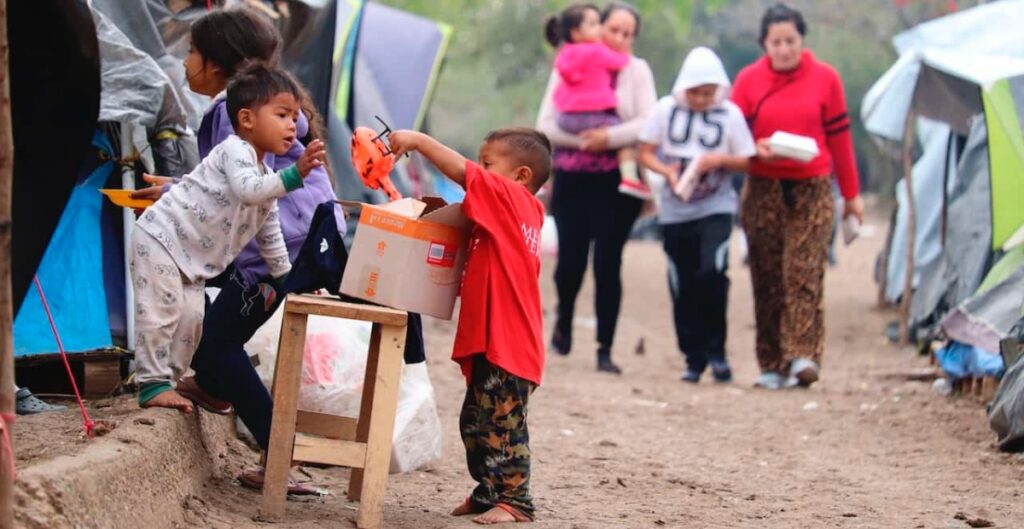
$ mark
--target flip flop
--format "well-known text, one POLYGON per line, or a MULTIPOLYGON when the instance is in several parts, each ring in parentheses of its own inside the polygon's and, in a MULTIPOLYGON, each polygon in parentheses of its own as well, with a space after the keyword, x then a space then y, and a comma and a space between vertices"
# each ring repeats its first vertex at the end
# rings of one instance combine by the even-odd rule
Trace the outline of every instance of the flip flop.
MULTIPOLYGON (((526 523, 533 522, 534 519, 513 506, 503 503, 498 503, 494 506, 504 511, 513 517, 515 523, 526 523)), ((474 522, 483 525, 487 525, 490 523, 484 522, 480 522, 474 519, 474 522)))
MULTIPOLYGON (((263 489, 265 473, 263 467, 255 467, 242 471, 236 478, 240 484, 248 488, 259 491, 263 489)), ((289 495, 303 496, 308 495, 327 495, 325 490, 302 484, 289 475, 288 490, 289 495)))

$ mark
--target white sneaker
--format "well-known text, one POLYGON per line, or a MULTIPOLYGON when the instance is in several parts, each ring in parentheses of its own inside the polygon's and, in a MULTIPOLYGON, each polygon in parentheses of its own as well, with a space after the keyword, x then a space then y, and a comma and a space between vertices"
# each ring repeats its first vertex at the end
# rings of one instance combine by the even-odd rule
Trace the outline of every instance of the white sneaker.
POLYGON ((784 381, 783 377, 780 373, 770 372, 763 372, 754 383, 754 387, 770 390, 778 390, 782 388, 784 381))
POLYGON ((799 387, 807 388, 819 380, 820 366, 815 362, 805 358, 797 358, 791 364, 789 377, 785 380, 784 387, 788 388, 799 387))

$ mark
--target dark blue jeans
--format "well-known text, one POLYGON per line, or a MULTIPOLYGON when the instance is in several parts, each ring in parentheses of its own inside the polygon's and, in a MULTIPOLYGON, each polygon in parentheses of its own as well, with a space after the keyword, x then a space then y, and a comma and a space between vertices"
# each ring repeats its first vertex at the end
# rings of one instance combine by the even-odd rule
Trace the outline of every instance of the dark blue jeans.
POLYGON ((278 292, 268 278, 247 287, 238 272, 230 271, 221 285, 221 291, 213 303, 208 305, 203 323, 203 335, 191 364, 196 373, 196 381, 200 387, 214 397, 230 402, 235 407, 236 413, 253 435, 262 449, 268 449, 273 406, 271 396, 258 375, 243 346, 273 314, 284 298, 284 292, 278 292))

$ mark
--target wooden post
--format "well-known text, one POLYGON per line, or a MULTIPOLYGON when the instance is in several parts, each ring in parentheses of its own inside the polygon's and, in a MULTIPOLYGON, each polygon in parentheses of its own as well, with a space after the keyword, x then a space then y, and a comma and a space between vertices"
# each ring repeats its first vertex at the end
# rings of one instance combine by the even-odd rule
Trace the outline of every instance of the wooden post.
POLYGON ((908 212, 907 221, 907 237, 906 270, 904 287, 900 310, 900 338, 902 344, 909 345, 911 341, 909 323, 913 286, 916 238, 916 212, 913 188, 912 172, 913 164, 912 158, 915 134, 915 116, 912 110, 908 112, 905 128, 902 149, 902 160, 907 198, 906 204, 908 212))
MULTIPOLYGON (((13 417, 15 412, 13 346, 13 306, 11 276, 12 198, 14 155, 11 112, 6 0, 0 0, 0 413, 5 417, 13 417)), ((7 450, 0 450, 0 529, 13 528, 13 476, 9 474, 15 462, 7 460, 7 450)))

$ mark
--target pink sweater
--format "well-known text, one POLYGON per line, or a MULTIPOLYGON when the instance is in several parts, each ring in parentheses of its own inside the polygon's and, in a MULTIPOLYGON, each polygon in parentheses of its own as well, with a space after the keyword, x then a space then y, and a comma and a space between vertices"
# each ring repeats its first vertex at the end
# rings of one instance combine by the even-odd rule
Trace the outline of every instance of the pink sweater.
POLYGON ((561 77, 561 81, 554 94, 554 102, 558 112, 582 112, 614 109, 617 105, 613 74, 624 68, 629 61, 629 55, 613 51, 601 42, 585 42, 583 43, 569 43, 562 46, 555 60, 555 67, 561 77))

